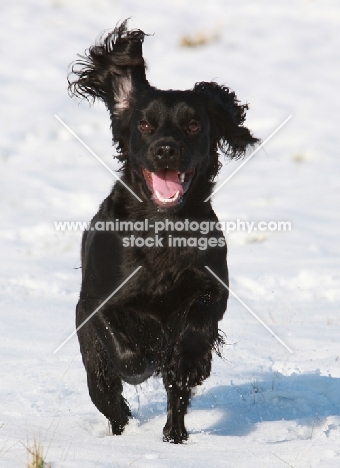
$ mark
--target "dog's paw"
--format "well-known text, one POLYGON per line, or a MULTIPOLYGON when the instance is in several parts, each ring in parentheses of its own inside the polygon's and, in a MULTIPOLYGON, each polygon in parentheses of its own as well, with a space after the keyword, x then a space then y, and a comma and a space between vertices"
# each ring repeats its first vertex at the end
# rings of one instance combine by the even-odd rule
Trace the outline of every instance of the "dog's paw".
POLYGON ((131 417, 131 412, 129 407, 125 401, 125 399, 122 399, 121 405, 118 411, 118 407, 117 406, 116 413, 113 417, 109 418, 109 423, 111 428, 112 434, 113 435, 121 435, 123 432, 125 427, 128 423, 129 421, 129 417, 131 417))
POLYGON ((112 419, 110 420, 109 421, 112 435, 120 435, 122 434, 124 430, 126 425, 128 424, 128 420, 125 422, 117 421, 112 419))
POLYGON ((164 442, 168 442, 176 444, 180 444, 188 440, 188 434, 185 428, 170 427, 166 425, 163 430, 163 440, 164 442))

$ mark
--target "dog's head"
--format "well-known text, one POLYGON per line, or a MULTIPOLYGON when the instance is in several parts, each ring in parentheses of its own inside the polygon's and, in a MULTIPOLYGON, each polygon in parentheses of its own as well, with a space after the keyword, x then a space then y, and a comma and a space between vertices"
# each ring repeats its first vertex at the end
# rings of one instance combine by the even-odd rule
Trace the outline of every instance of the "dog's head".
POLYGON ((133 182, 135 190, 138 186, 139 195, 162 208, 180 207, 187 199, 204 200, 211 192, 213 181, 219 170, 218 150, 232 158, 243 156, 247 147, 257 142, 248 129, 243 126, 247 105, 240 105, 234 93, 226 87, 213 83, 205 82, 197 83, 192 90, 182 91, 161 91, 149 85, 145 73, 145 64, 142 53, 142 45, 145 34, 139 30, 127 31, 125 20, 96 45, 90 48, 86 56, 73 64, 72 72, 77 78, 69 83, 70 92, 79 96, 103 99, 110 113, 113 135, 113 140, 119 151, 118 157, 124 166, 124 174, 127 181, 133 182))

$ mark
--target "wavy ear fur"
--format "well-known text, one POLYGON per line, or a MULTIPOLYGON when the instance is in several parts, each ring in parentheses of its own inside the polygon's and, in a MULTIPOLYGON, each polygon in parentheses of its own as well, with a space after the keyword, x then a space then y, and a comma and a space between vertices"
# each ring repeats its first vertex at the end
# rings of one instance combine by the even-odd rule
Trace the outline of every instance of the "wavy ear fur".
POLYGON ((248 105, 240 105, 234 92, 232 92, 226 87, 213 82, 199 82, 194 87, 194 91, 208 99, 208 108, 210 111, 211 133, 211 141, 214 151, 220 150, 226 155, 232 158, 238 158, 243 156, 248 146, 260 141, 251 135, 250 130, 243 126, 248 105))
POLYGON ((117 115, 129 107, 133 91, 139 85, 148 84, 145 74, 146 65, 142 53, 142 49, 145 33, 139 29, 127 31, 127 20, 125 20, 112 31, 101 36, 97 44, 89 48, 81 58, 71 65, 71 71, 68 78, 70 94, 94 100, 98 98, 104 101, 110 111, 117 115), (72 82, 72 76, 76 77, 72 82))

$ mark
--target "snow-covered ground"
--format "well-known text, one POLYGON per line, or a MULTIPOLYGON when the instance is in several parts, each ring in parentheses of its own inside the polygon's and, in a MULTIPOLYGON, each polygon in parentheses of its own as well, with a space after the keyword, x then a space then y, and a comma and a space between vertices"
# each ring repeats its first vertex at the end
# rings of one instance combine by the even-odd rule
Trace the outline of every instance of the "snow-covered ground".
MULTIPOLYGON (((337 0, 248 0, 172 1, 130 0, 2 0, 0 26, 1 69, 0 76, 1 265, 0 278, 1 325, 0 430, 0 467, 23 467, 27 459, 25 446, 31 446, 35 438, 43 443, 47 461, 54 467, 286 467, 340 467, 340 299, 339 244, 340 160, 339 156, 340 8, 337 0), (190 441, 180 446, 161 442, 166 410, 165 392, 160 381, 154 378, 137 388, 126 385, 125 392, 135 416, 121 438, 109 436, 106 420, 92 404, 87 393, 86 377, 75 336, 56 355, 52 352, 74 329, 74 310, 80 286, 79 251, 81 232, 56 232, 53 221, 89 221, 115 179, 54 117, 56 113, 113 169, 117 169, 112 153, 108 114, 102 105, 89 106, 67 97, 67 65, 92 44, 99 33, 127 17, 131 17, 130 25, 155 35, 146 38, 144 49, 151 83, 161 88, 191 88, 196 81, 218 81, 234 89, 241 101, 251 103, 246 124, 264 141, 290 114, 293 118, 214 196, 214 205, 221 220, 291 221, 292 232, 232 232, 228 236, 231 289, 294 351, 290 354, 233 296, 231 300, 221 327, 227 335, 224 361, 215 357, 212 376, 197 391, 187 418, 190 441), (196 49, 179 47, 182 36, 201 33, 219 38, 196 49)), ((223 181, 239 163, 226 164, 219 178, 223 181)))

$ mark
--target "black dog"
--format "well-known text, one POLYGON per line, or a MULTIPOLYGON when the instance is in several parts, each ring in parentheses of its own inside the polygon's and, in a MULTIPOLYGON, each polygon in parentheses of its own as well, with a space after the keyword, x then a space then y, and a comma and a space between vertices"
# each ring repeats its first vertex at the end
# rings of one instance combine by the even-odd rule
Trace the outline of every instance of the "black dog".
POLYGON ((76 314, 77 328, 98 308, 93 317, 78 331, 81 353, 87 373, 89 393, 94 404, 109 419, 113 434, 121 434, 131 413, 122 393, 122 381, 137 385, 155 373, 162 375, 168 398, 168 414, 164 432, 164 441, 180 443, 188 437, 184 423, 192 388, 200 384, 210 375, 212 354, 222 340, 217 328, 227 306, 228 292, 206 269, 205 264, 228 285, 227 251, 223 234, 216 226, 217 218, 207 198, 211 193, 219 169, 218 150, 233 158, 242 156, 248 146, 257 141, 243 125, 247 106, 239 104, 234 93, 224 86, 208 82, 197 83, 191 91, 159 90, 149 84, 146 78, 142 47, 145 34, 139 30, 126 31, 126 20, 89 50, 85 57, 73 64, 72 71, 76 78, 68 83, 71 94, 102 99, 109 110, 114 143, 117 147, 122 165, 122 180, 134 193, 118 181, 91 222, 91 229, 84 234, 82 245, 82 286, 76 314), (102 303, 140 266, 140 270, 100 308, 102 303), (197 227, 208 221, 210 231, 203 234, 197 227), (183 229, 176 244, 173 226, 183 229), (164 222, 162 236, 154 231, 164 222), (110 223, 111 230, 103 230, 110 223))

